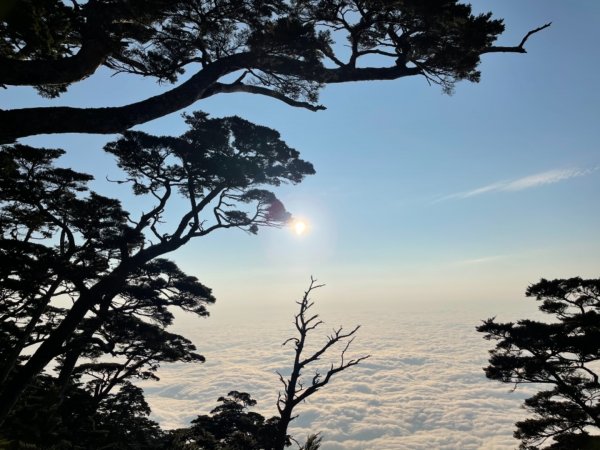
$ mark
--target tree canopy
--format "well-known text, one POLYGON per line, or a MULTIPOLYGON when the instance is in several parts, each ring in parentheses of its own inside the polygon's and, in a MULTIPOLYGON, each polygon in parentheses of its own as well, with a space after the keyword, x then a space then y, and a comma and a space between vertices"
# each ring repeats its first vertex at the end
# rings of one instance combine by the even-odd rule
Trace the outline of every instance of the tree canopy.
MULTIPOLYGON (((177 448, 283 448, 290 443, 287 431, 295 407, 327 384, 332 377, 367 358, 348 359, 345 355, 356 330, 335 329, 318 351, 305 355, 304 339, 322 322, 310 314, 309 286, 296 317, 295 358, 289 378, 279 376, 284 388, 277 404, 279 417, 268 419, 247 410, 254 402, 247 393, 232 391, 210 415, 200 416, 186 432, 166 436, 149 417, 149 408, 134 379, 155 379, 159 365, 170 362, 193 363, 205 360, 190 340, 169 331, 176 309, 204 317, 215 300, 211 290, 164 256, 195 239, 229 227, 256 234, 260 227, 281 226, 292 217, 270 188, 286 183, 298 183, 315 169, 282 141, 277 132, 234 116, 216 120, 199 111, 185 117, 190 129, 180 136, 155 136, 129 128, 193 105, 197 101, 222 93, 247 93, 261 95, 313 111, 322 110, 318 92, 327 84, 421 76, 449 93, 458 81, 478 82, 481 55, 498 52, 525 53, 527 39, 550 24, 529 31, 516 46, 496 45, 505 25, 489 13, 473 14, 471 7, 456 0, 90 0, 7 0, 0 5, 0 87, 30 86, 47 98, 57 98, 73 84, 96 74, 100 67, 105 74, 150 77, 166 86, 159 95, 121 106, 59 106, 0 109, 0 143, 8 143, 0 149, 0 257, 11 264, 0 264, 0 442, 66 448, 177 448), (127 186, 146 205, 141 212, 125 210, 121 201, 89 190, 93 176, 56 165, 64 151, 14 143, 17 139, 38 134, 67 133, 120 133, 119 139, 104 146, 124 173, 111 181, 127 186), (345 342, 340 361, 303 384, 302 374, 335 344, 345 342)), ((320 436, 312 435, 305 448, 319 448, 320 436)))
POLYGON ((490 351, 490 365, 485 369, 486 377, 516 386, 520 384, 539 384, 545 388, 525 401, 525 408, 534 416, 516 424, 515 437, 522 441, 521 449, 549 448, 558 450, 599 448, 600 439, 597 435, 600 430, 600 372, 598 364, 600 360, 600 279, 570 279, 542 280, 527 289, 526 295, 540 301, 539 310, 552 318, 546 322, 524 319, 517 322, 499 323, 494 319, 488 319, 476 329, 485 334, 485 338, 496 342, 496 347, 490 351))
MULTIPOLYGON (((218 398, 219 405, 212 410, 209 415, 201 415, 192 421, 191 427, 183 429, 175 430, 170 433, 171 441, 168 448, 180 449, 225 450, 275 450, 275 439, 279 418, 275 417, 266 419, 261 414, 248 410, 258 403, 246 392, 230 391, 227 396, 218 398)), ((291 444, 289 437, 285 437, 287 445, 291 444)))
MULTIPOLYGON (((308 435, 303 446, 288 434, 289 423, 294 419, 297 406, 326 386, 334 376, 358 364, 370 356, 349 359, 346 355, 359 326, 346 333, 341 327, 334 330, 323 345, 307 353, 308 335, 322 324, 317 315, 312 313, 313 304, 308 295, 319 286, 311 279, 311 284, 298 304, 300 310, 294 317, 296 335, 285 341, 295 343, 288 379, 279 374, 284 390, 279 394, 276 407, 279 415, 268 418, 251 410, 257 403, 247 392, 233 391, 218 399, 219 405, 206 414, 198 415, 189 427, 165 431, 155 422, 149 419, 150 408, 144 397, 142 389, 133 384, 135 378, 154 377, 152 364, 146 372, 140 372, 138 362, 151 360, 157 362, 202 360, 191 344, 182 337, 170 334, 167 338, 151 339, 163 329, 146 332, 152 324, 139 320, 132 324, 129 316, 125 315, 125 322, 118 323, 121 352, 105 333, 98 331, 96 338, 88 341, 89 347, 111 347, 110 351, 87 352, 77 356, 94 359, 92 363, 84 363, 69 371, 70 383, 63 383, 64 362, 58 366, 59 377, 41 374, 33 380, 0 427, 0 446, 10 448, 76 449, 82 448, 213 450, 282 450, 296 443, 301 450, 318 450, 322 440, 320 433, 308 435), (338 364, 331 364, 323 375, 316 369, 308 381, 303 379, 303 372, 325 357, 338 343, 343 345, 338 364), (123 362, 104 362, 108 356, 118 357, 124 354, 124 348, 132 355, 123 362), (188 345, 172 345, 173 340, 183 341, 188 345), (165 354, 158 355, 152 348, 161 348, 165 354), (145 339, 146 350, 137 343, 145 339), (147 359, 141 359, 148 354, 153 356, 147 359)), ((100 328, 109 329, 114 325, 107 318, 100 328)), ((124 314, 120 311, 117 322, 124 314)))
POLYGON ((325 84, 372 80, 389 80, 418 75, 448 91, 460 80, 476 81, 480 79, 479 64, 481 55, 493 52, 526 52, 524 45, 530 35, 550 25, 530 31, 517 46, 494 45, 504 29, 502 20, 493 18, 491 13, 474 15, 470 6, 454 0, 226 0, 211 2, 200 0, 153 1, 131 0, 98 0, 82 3, 57 0, 12 0, 0 12, 0 84, 36 86, 43 95, 57 96, 71 84, 93 74, 102 65, 114 73, 126 73, 153 78, 161 82, 176 83, 182 74, 190 75, 186 80, 156 96, 131 104, 107 108, 36 107, 0 111, 0 142, 9 142, 20 137, 46 133, 115 133, 184 108, 199 100, 221 93, 243 92, 269 96, 295 106, 316 110, 325 108, 317 102, 319 90, 325 84))
POLYGON ((110 448, 127 450, 150 449, 164 449, 164 433, 155 421, 149 420, 150 408, 143 395, 142 389, 128 382, 99 401, 92 392, 80 383, 69 386, 67 390, 61 394, 54 377, 43 375, 38 377, 23 396, 11 414, 0 428, 0 447, 4 449, 91 449, 110 448))
POLYGON ((120 201, 87 190, 90 175, 54 166, 63 150, 34 148, 22 145, 5 146, 0 153, 0 250, 3 261, 11 261, 0 268, 0 340, 4 349, 0 363, 0 414, 3 419, 30 382, 54 359, 60 362, 59 386, 63 391, 76 376, 94 377, 94 396, 101 398, 133 376, 149 378, 162 361, 194 362, 203 360, 189 340, 164 330, 173 320, 172 308, 177 308, 201 316, 207 315, 206 305, 215 301, 210 289, 180 270, 176 264, 160 257, 195 239, 221 229, 236 228, 255 234, 262 226, 281 226, 291 218, 283 205, 267 187, 299 182, 314 171, 311 164, 300 159, 297 151, 287 146, 275 131, 235 117, 214 120, 203 113, 196 113, 186 118, 190 129, 180 137, 159 137, 140 132, 127 132, 116 141, 106 145, 105 150, 115 156, 124 173, 123 178, 114 182, 130 185, 134 195, 145 199, 149 209, 138 214, 124 210, 120 201), (97 359, 104 355, 102 362, 77 366, 78 359, 97 359), (179 217, 169 213, 169 220, 163 220, 175 198, 179 217))

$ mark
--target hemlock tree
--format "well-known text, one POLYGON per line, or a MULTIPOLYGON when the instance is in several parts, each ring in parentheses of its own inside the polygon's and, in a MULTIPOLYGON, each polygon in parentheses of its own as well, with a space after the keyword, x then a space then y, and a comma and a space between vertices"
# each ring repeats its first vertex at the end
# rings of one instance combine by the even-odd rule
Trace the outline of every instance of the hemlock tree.
MULTIPOLYGON (((220 397, 217 401, 221 403, 207 415, 201 415, 192 421, 192 427, 173 430, 168 433, 166 448, 177 450, 275 450, 277 446, 277 437, 280 418, 276 416, 267 419, 258 413, 249 410, 258 403, 248 393, 236 391, 230 391, 226 397, 220 397)), ((301 450, 318 450, 322 441, 318 434, 308 435, 306 442, 303 446, 298 445, 301 450)), ((292 441, 298 442, 290 436, 286 435, 284 441, 286 447, 292 446, 292 441)))
POLYGON ((324 109, 318 102, 318 91, 325 84, 373 80, 393 80, 410 76, 422 76, 449 92, 459 80, 478 81, 481 73, 477 69, 481 55, 494 52, 525 53, 526 39, 549 24, 528 32, 519 44, 511 46, 494 45, 504 29, 503 20, 494 19, 491 14, 473 15, 470 6, 451 0, 225 0, 215 2, 200 0, 97 0, 85 2, 54 0, 12 0, 0 8, 0 86, 32 85, 48 96, 58 95, 70 84, 93 74, 99 66, 105 66, 114 73, 122 72, 156 79, 161 82, 175 83, 184 71, 191 77, 156 96, 131 104, 107 108, 35 107, 0 111, 0 142, 10 142, 24 136, 48 133, 116 133, 184 108, 202 99, 218 94, 240 92, 269 96, 293 106, 315 110, 324 109))
MULTIPOLYGON (((211 411, 209 415, 201 415, 194 419, 190 428, 181 429, 170 432, 170 441, 167 448, 186 450, 273 450, 275 445, 275 437, 279 418, 275 417, 267 419, 260 414, 249 410, 258 403, 246 392, 230 391, 227 396, 218 398, 219 405, 211 411)), ((291 443, 287 436, 287 446, 291 443)))
POLYGON ((260 226, 281 226, 291 217, 282 204, 265 186, 276 186, 284 182, 297 183, 314 171, 312 165, 300 159, 298 152, 287 146, 273 130, 252 124, 239 118, 210 119, 204 113, 196 113, 186 118, 191 129, 179 137, 157 137, 139 132, 128 132, 115 142, 107 144, 105 150, 113 154, 127 176, 118 182, 131 185, 135 195, 144 197, 152 205, 137 217, 123 210, 119 201, 88 191, 86 185, 92 176, 54 166, 54 160, 62 154, 62 150, 36 149, 24 145, 5 146, 0 153, 0 254, 5 263, 0 266, 0 339, 4 347, 0 364, 0 422, 6 417, 20 395, 40 372, 53 360, 59 360, 62 386, 66 387, 71 377, 82 373, 97 376, 99 396, 131 376, 148 377, 160 361, 202 360, 188 340, 164 331, 173 318, 168 308, 175 307, 201 316, 206 315, 205 305, 214 301, 209 289, 179 270, 176 265, 159 257, 186 244, 193 238, 201 237, 220 229, 238 228, 255 234, 260 226), (80 358, 93 358, 112 354, 114 366, 76 366, 80 358), (178 217, 167 211, 176 196, 180 199, 177 205, 178 217))
POLYGON ((600 279, 569 279, 543 280, 527 288, 526 295, 541 302, 539 310, 553 317, 547 322, 520 320, 516 323, 499 323, 492 319, 485 320, 476 330, 485 334, 485 339, 497 341, 495 348, 490 351, 490 365, 484 369, 487 377, 517 386, 526 383, 538 384, 548 387, 525 401, 525 407, 534 417, 516 423, 515 437, 522 441, 521 449, 536 449, 540 448, 569 450, 578 449, 596 449, 600 447, 600 279))

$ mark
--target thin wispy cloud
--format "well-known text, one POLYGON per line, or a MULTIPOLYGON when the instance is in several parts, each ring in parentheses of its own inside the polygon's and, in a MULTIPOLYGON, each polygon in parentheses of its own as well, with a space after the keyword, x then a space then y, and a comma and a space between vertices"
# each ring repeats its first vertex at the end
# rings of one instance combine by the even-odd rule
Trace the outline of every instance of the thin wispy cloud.
POLYGON ((588 175, 598 170, 598 166, 590 169, 582 169, 576 168, 552 170, 535 174, 512 180, 507 180, 493 183, 467 191, 460 192, 448 195, 437 199, 434 203, 447 200, 456 199, 464 199, 495 192, 515 192, 537 187, 556 183, 583 176, 588 175))
POLYGON ((487 256, 476 258, 460 260, 453 263, 453 265, 459 266, 472 265, 477 265, 496 262, 496 261, 508 258, 510 255, 493 255, 491 256, 487 256))

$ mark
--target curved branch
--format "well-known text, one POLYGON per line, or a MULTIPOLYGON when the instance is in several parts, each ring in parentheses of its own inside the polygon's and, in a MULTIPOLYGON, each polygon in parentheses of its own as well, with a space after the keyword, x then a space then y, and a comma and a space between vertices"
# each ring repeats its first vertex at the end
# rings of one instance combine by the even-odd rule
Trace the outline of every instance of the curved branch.
POLYGON ((551 26, 552 22, 549 22, 538 28, 531 30, 524 36, 519 45, 515 46, 492 46, 487 48, 482 51, 482 53, 496 53, 500 52, 509 53, 528 53, 524 47, 524 46, 530 36, 551 26))
POLYGON ((281 93, 264 87, 239 83, 228 84, 216 83, 214 87, 214 94, 212 89, 210 92, 211 96, 218 92, 221 93, 239 93, 237 92, 256 94, 268 96, 281 101, 291 106, 296 107, 304 108, 314 112, 327 109, 322 105, 314 105, 310 103, 296 100, 286 96, 281 93))
MULTIPOLYGON (((244 52, 222 58, 200 70, 187 81, 168 91, 141 101, 117 107, 93 108, 53 107, 28 108, 9 110, 0 110, 0 143, 11 142, 18 138, 38 134, 61 133, 88 133, 109 134, 122 132, 132 127, 180 110, 189 106, 197 101, 219 93, 242 92, 265 95, 283 101, 292 106, 305 108, 314 111, 324 108, 319 105, 297 101, 277 92, 263 87, 245 85, 241 83, 225 84, 217 83, 221 77, 243 69, 250 70, 254 69, 277 75, 297 77, 307 81, 325 84, 373 80, 393 80, 408 76, 423 75, 423 70, 418 67, 407 67, 401 63, 386 67, 354 67, 347 65, 340 67, 328 68, 287 57, 261 54, 250 52, 244 52)), ((494 46, 484 49, 481 53, 503 52, 526 53, 524 46, 530 36, 550 26, 548 23, 527 33, 518 46, 508 47, 494 46)), ((101 63, 102 46, 99 42, 95 60, 90 56, 88 71, 95 64, 101 63)), ((56 81, 66 81, 57 74, 56 81)), ((44 68, 43 72, 47 72, 49 68, 44 68)))
MULTIPOLYGON (((286 76, 299 76, 309 81, 324 83, 340 83, 354 81, 379 80, 392 80, 421 73, 420 69, 400 66, 361 68, 331 68, 319 67, 289 58, 272 56, 262 56, 251 53, 240 53, 222 59, 202 69, 184 83, 166 92, 135 103, 117 107, 93 108, 51 107, 28 108, 9 110, 0 110, 0 143, 11 142, 18 138, 32 135, 58 133, 88 133, 109 134, 122 132, 132 127, 180 110, 202 99, 223 91, 223 85, 215 83, 223 76, 244 69, 253 68, 286 76)), ((274 97, 273 92, 268 90, 260 94, 274 97)), ((253 93, 259 93, 256 89, 253 93)))
POLYGON ((55 85, 66 84, 79 81, 94 73, 116 47, 113 41, 106 39, 93 39, 84 41, 79 51, 76 55, 54 60, 17 60, 10 58, 0 58, 0 84, 17 86, 32 85, 55 85))

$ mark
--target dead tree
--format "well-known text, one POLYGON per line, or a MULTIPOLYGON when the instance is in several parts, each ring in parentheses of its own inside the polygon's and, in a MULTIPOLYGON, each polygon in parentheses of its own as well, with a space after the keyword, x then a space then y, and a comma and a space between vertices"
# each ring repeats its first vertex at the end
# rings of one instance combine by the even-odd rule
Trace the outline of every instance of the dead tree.
POLYGON ((345 356, 354 339, 354 335, 359 330, 360 324, 346 333, 342 326, 333 330, 322 347, 308 355, 304 355, 308 334, 323 323, 319 318, 319 314, 312 314, 310 310, 314 304, 309 297, 312 291, 323 286, 316 284, 316 280, 311 277, 311 281, 301 300, 297 301, 299 312, 295 315, 294 322, 298 335, 288 339, 282 344, 295 343, 295 354, 293 368, 288 379, 278 372, 279 377, 284 389, 278 393, 277 407, 280 417, 275 450, 283 450, 287 440, 287 430, 290 422, 298 416, 292 413, 297 406, 320 389, 329 383, 333 376, 353 366, 370 357, 370 355, 363 356, 353 359, 349 359, 345 356), (316 370, 308 383, 302 381, 302 373, 316 362, 338 343, 343 345, 338 365, 331 363, 330 367, 324 374, 316 370))

